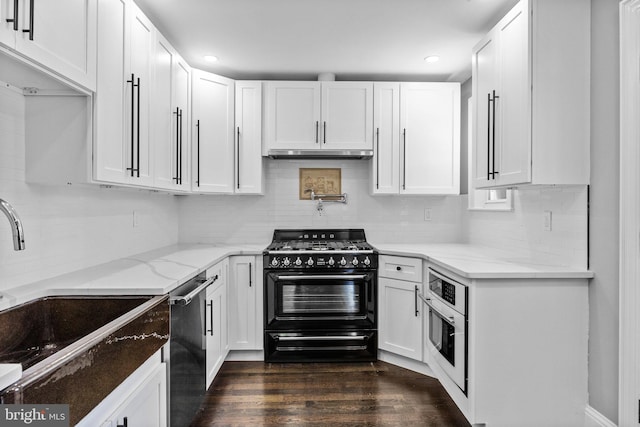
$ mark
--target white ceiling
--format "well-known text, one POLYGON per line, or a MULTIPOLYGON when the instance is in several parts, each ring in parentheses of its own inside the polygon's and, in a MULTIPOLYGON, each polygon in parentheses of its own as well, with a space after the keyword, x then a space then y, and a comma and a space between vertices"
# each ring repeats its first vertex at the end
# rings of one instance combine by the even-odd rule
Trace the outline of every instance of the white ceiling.
POLYGON ((471 74, 471 48, 518 0, 136 0, 142 9, 191 66, 236 79, 288 79, 315 80, 320 73, 335 73, 337 80, 465 81, 471 74), (439 55, 442 59, 436 64, 424 63, 424 56, 439 55), (216 64, 206 63, 202 57, 208 54, 220 57, 216 64))

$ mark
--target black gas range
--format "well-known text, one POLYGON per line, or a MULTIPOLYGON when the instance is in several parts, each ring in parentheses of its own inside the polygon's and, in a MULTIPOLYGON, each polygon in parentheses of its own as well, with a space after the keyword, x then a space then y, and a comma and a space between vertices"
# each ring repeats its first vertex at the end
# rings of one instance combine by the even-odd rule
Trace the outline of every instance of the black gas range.
POLYGON ((279 362, 292 361, 371 361, 377 359, 377 280, 378 252, 366 241, 364 229, 343 229, 339 230, 275 230, 272 243, 264 250, 264 299, 265 327, 264 331, 265 361, 279 362))

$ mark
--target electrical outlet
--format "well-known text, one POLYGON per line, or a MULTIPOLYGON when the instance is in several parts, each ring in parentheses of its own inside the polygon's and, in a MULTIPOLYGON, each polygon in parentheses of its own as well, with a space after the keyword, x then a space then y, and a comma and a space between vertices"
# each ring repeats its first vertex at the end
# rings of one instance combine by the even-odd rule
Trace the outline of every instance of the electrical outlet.
POLYGON ((544 211, 544 231, 552 231, 552 211, 544 211))
POLYGON ((431 221, 432 219, 432 209, 430 208, 425 208, 424 213, 424 220, 427 221, 431 221))

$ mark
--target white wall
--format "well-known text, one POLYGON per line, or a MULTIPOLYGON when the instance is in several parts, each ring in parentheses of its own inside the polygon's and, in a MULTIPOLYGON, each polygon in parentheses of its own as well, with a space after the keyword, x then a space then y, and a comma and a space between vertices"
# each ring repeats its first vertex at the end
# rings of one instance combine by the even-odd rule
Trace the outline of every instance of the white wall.
POLYGON ((266 245, 270 242, 274 228, 365 228, 369 241, 376 242, 455 242, 461 240, 462 207, 466 202, 466 197, 456 196, 375 196, 371 196, 369 186, 370 160, 265 160, 266 170, 265 196, 181 196, 180 211, 180 240, 185 242, 222 243, 257 243, 266 245), (348 204, 325 203, 322 216, 316 211, 316 202, 298 200, 300 167, 329 167, 342 169, 342 191, 348 194, 348 204), (424 208, 432 209, 432 221, 424 221, 424 208))
POLYGON ((590 285, 589 387, 589 400, 592 407, 614 422, 618 421, 618 393, 619 273, 619 117, 619 0, 592 0, 592 18, 591 115, 592 119, 591 128, 591 268, 596 274, 590 285))
POLYGON ((177 201, 173 196, 130 190, 102 189, 96 186, 46 186, 25 184, 25 101, 23 95, 0 86, 0 197, 12 204, 23 222, 26 245, 26 251, 13 251, 11 228, 4 215, 0 214, 0 290, 32 282, 177 242, 178 238, 177 213, 177 201), (139 214, 139 226, 133 229, 133 210, 139 214))

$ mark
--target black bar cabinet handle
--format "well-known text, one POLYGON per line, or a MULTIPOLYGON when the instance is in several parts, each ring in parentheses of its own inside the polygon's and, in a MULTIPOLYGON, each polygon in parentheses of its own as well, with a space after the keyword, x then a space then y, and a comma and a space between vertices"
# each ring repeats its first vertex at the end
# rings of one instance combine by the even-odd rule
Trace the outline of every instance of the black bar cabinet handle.
POLYGON ((18 0, 14 0, 13 18, 8 18, 7 17, 6 22, 10 23, 11 21, 13 24, 13 30, 16 31, 18 30, 18 9, 19 5, 18 4, 18 0))
MULTIPOLYGON (((30 11, 29 22, 30 28, 28 29, 22 29, 23 33, 29 33, 29 40, 34 40, 34 0, 30 0, 30 11)), ((14 27, 17 31, 17 24, 14 24, 14 27)))
POLYGON ((183 111, 181 108, 179 111, 179 125, 180 129, 179 138, 179 152, 178 150, 179 158, 178 164, 179 170, 179 184, 182 185, 182 168, 183 140, 183 111))
POLYGON ((496 135, 495 131, 496 123, 496 99, 499 99, 499 97, 493 89, 493 106, 492 104, 493 110, 493 119, 492 142, 492 176, 495 180, 495 176, 498 172, 496 169, 495 156, 496 158, 496 148, 495 141, 496 135))
POLYGON ((418 306, 418 287, 419 286, 415 285, 414 290, 414 303, 415 317, 418 317, 419 313, 418 306))
POLYGON ((491 97, 491 93, 488 93, 487 114, 488 117, 487 122, 487 180, 491 180, 491 163, 490 165, 491 157, 491 105, 492 101, 491 97))
POLYGON ((172 113, 175 114, 175 125, 176 126, 175 139, 176 156, 175 163, 175 174, 173 178, 174 183, 179 184, 179 149, 180 151, 179 144, 179 135, 180 131, 179 126, 179 107, 176 107, 176 110, 172 113))
POLYGON ((249 287, 252 287, 252 264, 250 261, 249 266, 249 287))
POLYGON ((376 130, 376 188, 379 189, 379 168, 380 164, 379 147, 379 127, 377 127, 376 130))
POLYGON ((326 135, 326 123, 328 122, 324 121, 323 124, 323 142, 325 145, 327 140, 326 135))
POLYGON ((237 189, 240 189, 240 128, 238 125, 237 130, 237 157, 236 162, 237 170, 236 168, 237 182, 237 189))
POLYGON ((316 140, 316 145, 319 141, 319 121, 316 121, 316 136, 315 134, 316 138, 315 138, 316 140))
POLYGON ((134 165, 135 155, 134 149, 135 141, 135 132, 134 128, 135 116, 135 74, 131 73, 131 80, 127 80, 127 83, 131 83, 131 113, 130 111, 131 119, 131 166, 127 170, 131 171, 131 177, 133 177, 135 169, 134 165))
POLYGON ((127 417, 124 417, 123 422, 123 424, 117 424, 117 427, 128 427, 128 421, 127 417))
POLYGON ((196 131, 197 139, 196 137, 197 149, 197 153, 196 166, 197 170, 196 175, 196 186, 200 188, 200 120, 198 119, 196 123, 196 131))
POLYGON ((213 336, 214 323, 213 319, 214 313, 213 304, 213 300, 206 304, 209 306, 210 310, 210 329, 206 332, 209 332, 210 336, 213 336))
POLYGON ((137 133, 137 162, 136 169, 137 177, 140 178, 140 96, 141 84, 139 76, 137 79, 137 127, 136 125, 137 133))
POLYGON ((407 189, 406 188, 406 128, 403 128, 403 190, 407 189))

